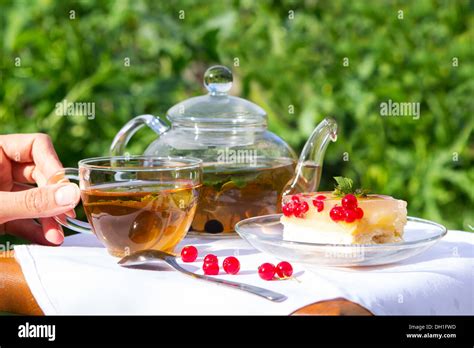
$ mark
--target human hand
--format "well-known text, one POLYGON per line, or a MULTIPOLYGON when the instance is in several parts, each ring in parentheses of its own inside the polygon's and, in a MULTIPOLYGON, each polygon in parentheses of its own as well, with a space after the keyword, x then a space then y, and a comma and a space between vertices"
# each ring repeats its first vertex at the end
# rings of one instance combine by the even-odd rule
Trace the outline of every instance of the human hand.
POLYGON ((29 240, 38 244, 59 245, 64 241, 64 235, 61 227, 52 217, 61 214, 73 215, 73 209, 80 199, 80 191, 76 184, 68 183, 47 185, 48 179, 63 168, 54 149, 51 139, 46 134, 13 134, 9 135, 0 135, 0 234, 9 233, 29 240), (37 184, 38 187, 31 187, 24 184, 37 184), (34 220, 39 217, 39 223, 34 220))

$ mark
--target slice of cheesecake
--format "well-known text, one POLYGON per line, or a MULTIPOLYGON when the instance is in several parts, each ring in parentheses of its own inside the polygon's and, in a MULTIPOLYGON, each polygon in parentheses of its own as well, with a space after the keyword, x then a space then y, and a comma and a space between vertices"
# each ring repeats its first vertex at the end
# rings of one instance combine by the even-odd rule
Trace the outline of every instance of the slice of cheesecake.
POLYGON ((283 236, 284 240, 301 242, 331 244, 371 244, 394 243, 402 241, 404 227, 407 221, 407 202, 388 196, 372 194, 357 198, 353 193, 342 196, 331 192, 317 192, 313 193, 283 196, 282 206, 284 214, 281 219, 284 229, 283 236))

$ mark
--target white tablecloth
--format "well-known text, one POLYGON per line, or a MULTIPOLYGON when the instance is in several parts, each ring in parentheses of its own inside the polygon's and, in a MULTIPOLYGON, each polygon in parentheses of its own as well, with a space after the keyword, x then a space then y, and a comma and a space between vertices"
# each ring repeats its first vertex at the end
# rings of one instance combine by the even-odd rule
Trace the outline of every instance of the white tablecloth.
POLYGON ((208 253, 215 253, 222 261, 225 256, 237 255, 242 264, 239 275, 225 275, 222 269, 219 277, 267 288, 287 295, 289 299, 280 303, 274 303, 251 294, 197 280, 175 271, 162 271, 127 269, 117 265, 117 258, 111 257, 92 235, 77 235, 66 238, 64 245, 60 247, 48 247, 33 245, 15 246, 15 254, 33 294, 45 314, 93 314, 215 315, 286 315, 306 305, 319 301, 342 297, 357 303, 378 315, 452 315, 473 314, 473 296, 474 234, 458 231, 450 231, 440 242, 424 253, 393 265, 356 269, 333 269, 318 267, 309 267, 293 264, 295 279, 280 281, 265 281, 258 278, 257 267, 264 262, 279 262, 275 258, 257 251, 241 239, 227 239, 221 240, 186 238, 181 245, 191 244, 197 247, 201 256, 195 263, 183 264, 189 269, 201 273, 202 257, 208 253))

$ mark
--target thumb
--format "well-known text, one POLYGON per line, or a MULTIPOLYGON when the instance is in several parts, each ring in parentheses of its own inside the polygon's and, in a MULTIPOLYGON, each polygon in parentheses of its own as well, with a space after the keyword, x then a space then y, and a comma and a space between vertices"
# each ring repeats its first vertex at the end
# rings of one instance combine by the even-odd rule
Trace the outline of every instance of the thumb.
POLYGON ((0 192, 0 223, 18 219, 48 217, 55 216, 66 212, 74 208, 80 200, 80 192, 78 186, 69 182, 68 184, 56 184, 15 192, 0 192))

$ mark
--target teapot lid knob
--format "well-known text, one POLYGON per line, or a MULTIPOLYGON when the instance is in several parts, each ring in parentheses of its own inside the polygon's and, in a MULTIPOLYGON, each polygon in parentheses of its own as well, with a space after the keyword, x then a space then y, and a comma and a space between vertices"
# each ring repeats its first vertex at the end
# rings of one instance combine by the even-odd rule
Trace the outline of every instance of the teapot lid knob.
POLYGON ((207 89, 211 95, 226 95, 232 86, 233 78, 231 70, 224 66, 220 65, 216 65, 207 69, 204 75, 204 84, 207 89))

